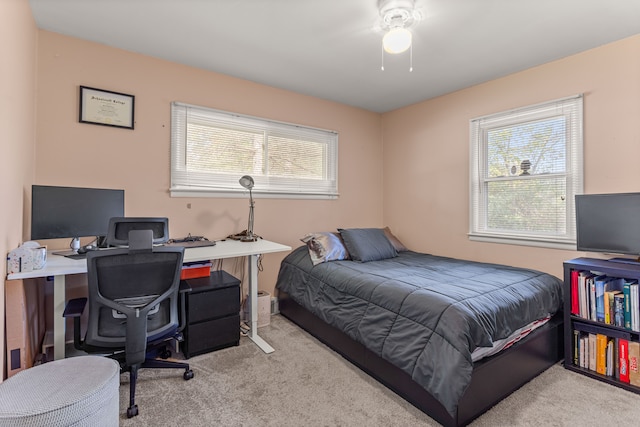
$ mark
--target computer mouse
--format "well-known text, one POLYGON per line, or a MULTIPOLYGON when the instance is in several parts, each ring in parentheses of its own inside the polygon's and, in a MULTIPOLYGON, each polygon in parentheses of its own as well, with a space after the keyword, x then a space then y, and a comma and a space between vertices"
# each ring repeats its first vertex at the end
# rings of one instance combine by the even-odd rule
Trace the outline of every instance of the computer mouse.
POLYGON ((92 251, 97 249, 97 247, 93 245, 88 245, 84 246, 81 246, 78 250, 77 252, 80 254, 84 254, 88 252, 88 251, 92 251))

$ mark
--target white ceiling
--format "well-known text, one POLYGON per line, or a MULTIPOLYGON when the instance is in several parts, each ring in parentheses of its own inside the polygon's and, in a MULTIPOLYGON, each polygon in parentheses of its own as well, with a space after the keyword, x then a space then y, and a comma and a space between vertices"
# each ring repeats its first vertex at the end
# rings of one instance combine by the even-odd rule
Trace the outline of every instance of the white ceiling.
POLYGON ((416 5, 424 19, 414 26, 413 72, 409 72, 409 53, 383 56, 385 71, 381 71, 381 32, 379 26, 378 0, 29 0, 36 23, 39 28, 240 78, 377 112, 385 112, 567 56, 640 33, 640 0, 416 0, 416 5))

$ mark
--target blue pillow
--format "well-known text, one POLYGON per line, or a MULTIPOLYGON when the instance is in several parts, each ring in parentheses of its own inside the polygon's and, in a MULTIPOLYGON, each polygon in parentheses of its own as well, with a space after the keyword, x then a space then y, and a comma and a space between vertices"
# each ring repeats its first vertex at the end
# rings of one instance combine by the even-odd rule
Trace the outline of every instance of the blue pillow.
POLYGON ((334 232, 320 232, 316 233, 309 233, 300 240, 307 245, 313 265, 317 265, 324 262, 336 260, 345 260, 349 259, 349 254, 344 246, 340 236, 334 232))
POLYGON ((364 262, 380 260, 396 257, 398 253, 385 234, 383 229, 375 228, 354 228, 352 229, 338 229, 348 252, 353 260, 364 262))

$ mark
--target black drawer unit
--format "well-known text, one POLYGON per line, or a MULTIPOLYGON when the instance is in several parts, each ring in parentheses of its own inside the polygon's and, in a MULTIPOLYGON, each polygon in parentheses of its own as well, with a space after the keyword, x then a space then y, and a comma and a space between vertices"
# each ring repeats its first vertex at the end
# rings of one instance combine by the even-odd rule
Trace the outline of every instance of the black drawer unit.
POLYGON ((240 334, 240 280, 224 271, 212 271, 209 277, 183 280, 182 287, 185 291, 186 305, 186 323, 182 348, 184 354, 186 358, 223 348, 239 344, 240 334))

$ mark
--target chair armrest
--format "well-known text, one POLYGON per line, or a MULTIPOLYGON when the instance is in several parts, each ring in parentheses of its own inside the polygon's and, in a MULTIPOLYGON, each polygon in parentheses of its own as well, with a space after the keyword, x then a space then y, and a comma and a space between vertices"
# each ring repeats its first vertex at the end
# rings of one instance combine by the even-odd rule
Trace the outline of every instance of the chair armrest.
POLYGON ((192 290, 188 286, 188 292, 185 288, 179 293, 178 300, 178 311, 179 311, 178 315, 179 323, 177 331, 181 332, 185 329, 186 325, 186 294, 192 290))
POLYGON ((182 332, 186 326, 186 298, 187 294, 193 290, 186 280, 180 280, 178 309, 179 311, 179 323, 178 332, 182 332))
POLYGON ((87 302, 87 298, 77 298, 68 301, 66 305, 63 313, 63 317, 67 318, 67 317, 71 318, 80 317, 83 312, 87 302))
POLYGON ((74 334, 74 346, 76 349, 83 350, 83 342, 81 338, 81 316, 83 312, 87 302, 87 298, 76 298, 68 301, 66 305, 63 313, 63 317, 68 318, 73 318, 74 322, 73 332, 74 334))

